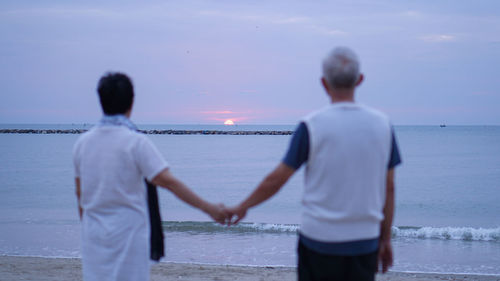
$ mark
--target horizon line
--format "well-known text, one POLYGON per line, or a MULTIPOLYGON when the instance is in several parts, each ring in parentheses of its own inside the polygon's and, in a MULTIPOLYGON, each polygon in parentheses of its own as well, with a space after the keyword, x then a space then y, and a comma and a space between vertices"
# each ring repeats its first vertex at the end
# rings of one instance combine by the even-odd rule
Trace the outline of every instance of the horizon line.
MULTIPOLYGON (((293 126, 297 125, 300 121, 295 123, 236 123, 233 125, 226 125, 222 123, 161 123, 133 122, 137 125, 166 125, 185 126, 189 125, 202 126, 223 126, 227 127, 240 126, 259 126, 263 125, 270 126, 293 126)), ((53 122, 35 122, 31 123, 21 122, 16 122, 6 123, 0 122, 0 126, 5 125, 95 125, 96 122, 89 123, 85 122, 57 123, 53 122)), ((440 126, 445 125, 445 127, 452 126, 500 126, 500 122, 499 124, 454 124, 438 123, 416 124, 406 123, 408 124, 396 124, 392 123, 393 126, 440 126)))

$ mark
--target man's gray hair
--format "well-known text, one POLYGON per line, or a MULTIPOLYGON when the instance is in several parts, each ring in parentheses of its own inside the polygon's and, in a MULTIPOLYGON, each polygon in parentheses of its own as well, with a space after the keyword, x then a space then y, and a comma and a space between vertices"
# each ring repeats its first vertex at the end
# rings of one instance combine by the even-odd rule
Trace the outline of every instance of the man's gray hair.
POLYGON ((360 74, 360 70, 359 61, 357 55, 353 51, 348 48, 344 47, 336 47, 323 61, 323 76, 329 85, 335 89, 343 88, 345 89, 354 88, 359 78, 360 74))

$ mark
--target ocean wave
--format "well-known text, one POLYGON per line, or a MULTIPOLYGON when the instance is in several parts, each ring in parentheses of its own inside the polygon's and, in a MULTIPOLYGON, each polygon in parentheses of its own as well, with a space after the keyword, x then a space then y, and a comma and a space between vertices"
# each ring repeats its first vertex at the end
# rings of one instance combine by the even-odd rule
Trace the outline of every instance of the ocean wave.
POLYGON ((392 226, 392 237, 403 237, 423 239, 457 240, 472 241, 493 241, 500 242, 500 227, 494 228, 482 228, 460 227, 398 227, 392 226))
MULTIPOLYGON (((163 228, 165 232, 184 232, 194 234, 211 234, 222 233, 246 235, 259 234, 277 234, 294 235, 299 231, 299 224, 282 224, 260 223, 252 223, 244 222, 230 227, 211 222, 179 221, 163 221, 163 228)), ((452 240, 475 241, 487 241, 500 242, 500 227, 494 228, 449 227, 423 227, 401 226, 400 227, 392 226, 392 238, 399 238, 431 239, 452 240)))
POLYGON ((177 232, 200 233, 220 233, 243 234, 258 234, 262 233, 275 234, 296 234, 299 227, 299 225, 293 224, 281 224, 259 223, 248 223, 244 222, 229 227, 212 222, 177 221, 164 221, 162 224, 164 230, 168 232, 177 232))

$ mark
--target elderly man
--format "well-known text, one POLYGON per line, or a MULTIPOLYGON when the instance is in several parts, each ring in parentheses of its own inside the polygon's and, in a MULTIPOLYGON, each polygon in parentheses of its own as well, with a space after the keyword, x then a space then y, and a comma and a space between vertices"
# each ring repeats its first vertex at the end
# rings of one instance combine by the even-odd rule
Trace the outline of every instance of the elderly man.
POLYGON ((272 197, 286 182, 302 164, 306 164, 304 193, 302 199, 303 207, 298 246, 298 280, 374 280, 379 259, 384 273, 392 265, 391 230, 394 208, 394 167, 400 163, 400 157, 389 119, 381 113, 355 102, 354 96, 355 88, 361 84, 363 77, 359 70, 358 57, 349 49, 341 47, 333 50, 324 60, 322 83, 331 101, 329 105, 305 117, 298 126, 292 138, 288 152, 282 161, 242 203, 227 210, 235 217, 234 224, 244 217, 248 209, 272 197))
POLYGON ((104 115, 99 124, 81 136, 75 144, 73 157, 75 170, 76 191, 82 227, 82 243, 81 247, 83 274, 84 280, 138 280, 149 280, 150 232, 147 202, 147 192, 144 178, 156 185, 167 188, 183 201, 205 212, 218 222, 224 223, 226 216, 222 207, 205 201, 199 197, 169 172, 168 164, 146 136, 136 131, 135 127, 129 119, 134 97, 133 84, 126 75, 119 73, 109 73, 101 78, 98 85, 98 92, 104 115))

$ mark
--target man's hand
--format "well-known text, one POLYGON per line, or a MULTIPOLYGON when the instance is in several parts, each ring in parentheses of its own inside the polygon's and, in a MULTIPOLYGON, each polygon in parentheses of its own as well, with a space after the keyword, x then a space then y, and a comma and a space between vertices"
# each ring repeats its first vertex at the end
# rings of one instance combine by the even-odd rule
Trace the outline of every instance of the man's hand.
POLYGON ((237 206, 230 208, 225 209, 230 213, 230 219, 228 225, 236 224, 244 218, 246 214, 248 209, 257 205, 267 200, 278 192, 280 189, 294 173, 295 169, 292 168, 281 162, 271 173, 264 178, 264 179, 250 195, 242 202, 237 206), (233 218, 235 215, 236 217, 233 221, 233 218))
POLYGON ((231 217, 223 204, 213 204, 209 203, 209 204, 206 211, 212 219, 218 223, 222 224, 226 224, 226 222, 229 222, 231 217))
POLYGON ((226 208, 226 212, 228 213, 228 226, 237 224, 240 221, 246 216, 247 210, 247 209, 240 206, 234 206, 236 207, 226 208), (233 217, 236 216, 236 217, 233 221, 233 217))
POLYGON ((379 250, 377 264, 377 273, 379 269, 379 265, 382 269, 382 273, 386 273, 388 271, 389 267, 392 267, 393 263, 393 254, 390 239, 386 239, 388 240, 381 240, 379 246, 379 250))

